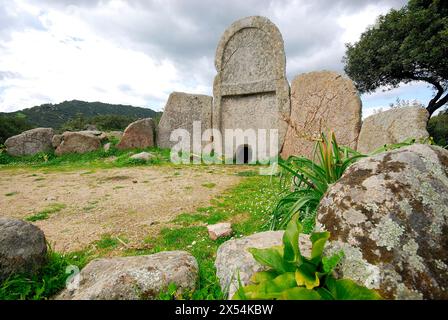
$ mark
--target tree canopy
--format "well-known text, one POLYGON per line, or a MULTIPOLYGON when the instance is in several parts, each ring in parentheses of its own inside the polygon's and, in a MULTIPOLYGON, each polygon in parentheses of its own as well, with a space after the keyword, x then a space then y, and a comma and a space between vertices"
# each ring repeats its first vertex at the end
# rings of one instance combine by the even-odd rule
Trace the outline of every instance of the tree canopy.
POLYGON ((379 17, 376 24, 364 32, 357 43, 346 45, 347 49, 344 59, 346 73, 355 83, 359 91, 363 93, 373 92, 380 87, 390 89, 397 87, 401 84, 416 81, 423 81, 432 85, 435 90, 435 95, 427 105, 427 110, 431 114, 448 102, 448 0, 410 0, 407 5, 397 11, 393 9, 388 13, 379 17))

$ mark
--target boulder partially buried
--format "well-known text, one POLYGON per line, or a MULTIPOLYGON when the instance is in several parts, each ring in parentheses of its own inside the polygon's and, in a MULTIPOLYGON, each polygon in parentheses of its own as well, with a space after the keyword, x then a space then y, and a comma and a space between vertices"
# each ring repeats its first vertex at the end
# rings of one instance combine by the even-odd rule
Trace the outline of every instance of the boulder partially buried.
POLYGON ((64 132, 62 136, 61 141, 55 152, 56 155, 61 155, 69 153, 81 153, 79 154, 95 151, 101 148, 101 141, 106 137, 101 132, 89 131, 81 131, 77 132, 64 132))
POLYGON ((154 121, 150 118, 146 118, 134 122, 129 125, 125 130, 120 142, 116 145, 118 149, 126 149, 139 148, 154 147, 154 136, 155 128, 154 121))
POLYGON ((54 135, 54 130, 50 128, 37 128, 23 132, 20 134, 9 138, 5 141, 5 145, 7 149, 8 154, 15 156, 22 156, 33 155, 40 152, 47 152, 53 150, 52 143, 52 139, 54 135))
POLYGON ((305 73, 298 75, 291 83, 291 114, 288 122, 289 124, 281 155, 285 159, 292 155, 299 156, 305 156, 312 159, 315 144, 321 133, 328 134, 333 131, 339 144, 356 149, 358 137, 361 127, 361 101, 358 93, 352 81, 335 72, 327 71, 305 73))
POLYGON ((358 151, 362 153, 369 153, 381 147, 385 144, 393 144, 402 142, 410 137, 418 140, 428 138, 429 134, 426 128, 429 117, 429 113, 426 109, 418 107, 406 107, 404 108, 398 108, 389 110, 372 115, 366 118, 363 122, 358 142, 358 151))
POLYGON ((68 289, 66 289, 56 298, 60 300, 126 300, 157 299, 160 293, 167 289, 168 285, 172 283, 175 284, 179 294, 183 292, 194 290, 198 277, 198 265, 194 257, 188 253, 183 251, 169 251, 157 253, 152 255, 98 259, 92 261, 80 272, 78 285, 73 285, 68 289))
POLYGON ((10 275, 22 273, 27 274, 31 274, 39 270, 47 262, 47 246, 44 234, 39 228, 29 223, 19 220, 10 218, 0 217, 0 283, 10 275))
MULTIPOLYGON (((247 285, 252 275, 257 272, 268 269, 255 261, 248 249, 251 248, 267 248, 282 245, 283 231, 268 231, 254 234, 250 236, 227 241, 221 245, 218 249, 215 265, 217 273, 223 292, 228 293, 228 298, 231 298, 238 289, 238 275, 242 284, 247 285)), ((310 256, 311 244, 307 235, 300 235, 299 241, 302 254, 305 256, 310 256)))
POLYGON ((370 288, 378 289, 383 297, 389 299, 448 299, 448 151, 439 147, 415 144, 410 146, 363 159, 349 167, 340 180, 331 187, 321 202, 318 212, 318 221, 324 229, 330 231, 331 237, 328 246, 329 253, 340 250, 345 251, 345 256, 338 270, 343 277, 350 278, 370 288))

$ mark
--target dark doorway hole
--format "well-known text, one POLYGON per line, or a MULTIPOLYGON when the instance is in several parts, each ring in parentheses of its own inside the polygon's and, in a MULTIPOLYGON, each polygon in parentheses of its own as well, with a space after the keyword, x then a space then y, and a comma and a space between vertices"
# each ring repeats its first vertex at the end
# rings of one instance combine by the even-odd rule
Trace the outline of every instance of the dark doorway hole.
POLYGON ((253 160, 252 150, 249 145, 244 145, 239 147, 237 152, 236 155, 236 163, 239 164, 247 164, 252 162, 253 160))

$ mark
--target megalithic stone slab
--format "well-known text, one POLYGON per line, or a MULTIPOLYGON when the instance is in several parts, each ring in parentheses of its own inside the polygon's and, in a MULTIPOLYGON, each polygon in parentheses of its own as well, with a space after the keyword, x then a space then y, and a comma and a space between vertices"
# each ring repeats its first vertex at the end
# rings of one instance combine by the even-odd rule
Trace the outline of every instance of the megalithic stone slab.
MULTIPOLYGON (((235 22, 224 32, 217 49, 215 60, 215 66, 218 73, 215 78, 214 89, 213 127, 221 131, 223 137, 225 129, 254 129, 258 134, 258 129, 273 130, 278 129, 278 147, 273 151, 277 153, 282 144, 287 128, 286 120, 289 116, 290 110, 289 86, 285 72, 286 61, 282 36, 278 28, 269 19, 258 16, 251 16, 235 22)), ((269 141, 270 137, 268 133, 266 154, 270 154, 269 141)), ((236 153, 238 147, 236 144, 232 152, 236 153)), ((251 145, 252 149, 257 147, 251 145)))
POLYGON ((170 95, 157 128, 157 146, 161 148, 170 148, 178 142, 174 141, 170 141, 170 136, 173 131, 177 129, 185 129, 190 135, 190 146, 193 146, 193 123, 196 121, 200 121, 201 127, 201 135, 206 130, 212 128, 212 107, 213 97, 205 95, 191 94, 179 92, 173 92, 170 95))
POLYGON ((358 137, 361 127, 361 112, 362 104, 358 93, 352 81, 335 72, 327 71, 320 71, 298 75, 291 83, 291 115, 288 121, 289 125, 281 155, 284 159, 292 155, 314 158, 313 152, 316 140, 320 137, 321 132, 328 134, 330 130, 334 132, 339 145, 356 149, 358 137))

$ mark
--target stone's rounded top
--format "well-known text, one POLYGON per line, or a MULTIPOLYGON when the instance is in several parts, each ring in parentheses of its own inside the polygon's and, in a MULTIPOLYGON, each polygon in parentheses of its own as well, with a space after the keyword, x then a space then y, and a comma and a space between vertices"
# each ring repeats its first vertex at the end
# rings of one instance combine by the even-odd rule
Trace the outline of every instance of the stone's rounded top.
POLYGON ((360 133, 358 143, 358 151, 362 153, 369 153, 381 147, 385 144, 389 144, 400 143, 407 139, 412 138, 419 140, 428 138, 429 134, 426 127, 429 117, 429 113, 425 108, 417 107, 400 108, 392 109, 372 115, 364 119, 360 133))
POLYGON ((327 78, 330 80, 337 80, 339 79, 347 81, 352 85, 355 90, 357 90, 356 89, 352 81, 346 76, 336 71, 330 70, 322 70, 318 71, 313 71, 299 74, 292 79, 292 83, 299 81, 304 78, 310 78, 317 79, 327 78))
POLYGON ((172 97, 179 97, 177 96, 186 97, 193 97, 191 98, 198 97, 203 97, 208 99, 213 98, 208 95, 202 94, 194 94, 185 92, 175 91, 169 95, 169 100, 172 97))
POLYGON ((280 63, 281 61, 284 70, 286 66, 284 51, 284 45, 282 36, 277 26, 267 18, 262 16, 251 16, 249 17, 243 18, 231 24, 231 25, 223 34, 219 42, 216 53, 215 58, 215 66, 217 71, 220 72, 222 68, 223 56, 226 45, 231 38, 239 31, 246 28, 254 28, 259 29, 263 31, 268 34, 272 38, 275 52, 281 53, 277 55, 278 57, 280 63))

